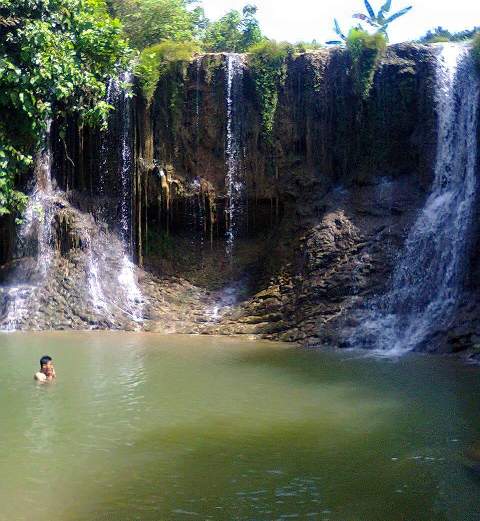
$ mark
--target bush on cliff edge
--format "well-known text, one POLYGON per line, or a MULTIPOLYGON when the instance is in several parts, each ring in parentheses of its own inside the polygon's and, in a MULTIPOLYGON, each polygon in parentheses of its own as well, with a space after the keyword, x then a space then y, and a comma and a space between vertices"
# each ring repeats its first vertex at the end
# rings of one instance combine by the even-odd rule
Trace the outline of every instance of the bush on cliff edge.
POLYGON ((248 52, 248 59, 261 109, 262 121, 262 130, 267 140, 270 140, 273 134, 273 130, 276 111, 278 105, 279 89, 284 85, 287 74, 287 68, 286 61, 288 56, 293 53, 293 47, 289 44, 283 42, 279 43, 273 40, 265 40, 251 47, 248 52))
POLYGON ((140 54, 135 70, 135 74, 138 78, 142 92, 148 104, 152 101, 157 85, 161 77, 164 76, 172 65, 181 62, 189 62, 193 56, 199 49, 198 44, 193 41, 181 42, 169 41, 167 40, 144 49, 140 54))
POLYGON ((352 61, 353 76, 355 89, 356 93, 363 99, 367 98, 372 87, 375 73, 378 63, 386 48, 387 44, 386 38, 382 33, 378 32, 371 34, 360 28, 352 28, 349 33, 347 39, 347 45, 352 61))

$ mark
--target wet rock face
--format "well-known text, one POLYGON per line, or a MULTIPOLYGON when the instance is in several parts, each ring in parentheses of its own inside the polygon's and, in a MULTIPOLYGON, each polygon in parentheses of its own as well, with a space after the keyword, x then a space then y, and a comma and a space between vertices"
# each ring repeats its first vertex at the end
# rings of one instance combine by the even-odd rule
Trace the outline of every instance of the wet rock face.
MULTIPOLYGON (((243 79, 243 125, 244 167, 248 204, 248 233, 265 231, 266 253, 259 258, 253 296, 223 315, 213 332, 258 334, 271 338, 343 345, 356 320, 350 312, 371 296, 385 289, 393 264, 417 209, 421 206, 433 176, 436 141, 436 119, 434 107, 435 57, 433 48, 417 45, 397 45, 389 48, 378 69, 368 100, 360 100, 354 93, 348 53, 339 49, 319 51, 289 58, 287 81, 280 91, 272 144, 267 144, 261 131, 260 110, 247 58, 243 79), (255 215, 260 201, 271 210, 255 215)), ((192 63, 182 80, 183 94, 176 116, 172 120, 167 104, 169 78, 158 90, 151 113, 154 156, 166 165, 172 177, 185 184, 198 176, 208 183, 219 203, 225 195, 225 56, 207 55, 192 63)))
MULTIPOLYGON (((135 147, 133 189, 133 225, 138 259, 144 261, 145 272, 139 272, 141 289, 146 298, 143 328, 163 332, 247 334, 317 345, 346 346, 358 319, 355 311, 373 296, 385 291, 393 266, 418 209, 423 203, 433 176, 436 141, 436 119, 434 107, 435 53, 432 47, 402 44, 390 47, 380 63, 369 98, 361 101, 354 93, 348 54, 341 49, 323 50, 289 58, 286 84, 279 90, 279 101, 271 143, 262 135, 260 108, 247 58, 243 72, 240 140, 245 190, 245 218, 233 262, 225 257, 226 159, 226 55, 205 55, 162 79, 150 108, 138 96, 134 107, 135 147), (235 284, 248 279, 235 299, 223 298, 235 284)), ((111 320, 102 313, 92 314, 81 305, 87 249, 92 236, 108 232, 91 226, 80 216, 65 208, 57 213, 53 222, 58 268, 51 295, 60 295, 58 309, 76 309, 59 315, 52 311, 39 327, 133 327, 126 317, 111 320), (61 298, 75 301, 65 307, 61 298)), ((57 150, 56 172, 61 188, 71 194, 70 204, 84 214, 100 214, 103 207, 107 223, 118 221, 118 169, 109 168, 100 191, 99 136, 71 131, 66 135, 75 167, 57 150)), ((477 308, 466 301, 462 307, 458 327, 439 348, 445 351, 462 350, 476 342, 477 308)), ((472 259, 471 295, 476 294, 478 263, 472 259)))
POLYGON ((317 345, 321 344, 341 346, 347 345, 349 335, 355 326, 355 310, 373 296, 385 290, 396 257, 417 209, 424 197, 424 193, 415 182, 406 178, 395 180, 379 179, 377 184, 347 189, 337 189, 320 199, 325 206, 323 214, 312 220, 311 225, 306 228, 293 249, 298 252, 284 268, 282 274, 272 278, 269 287, 242 305, 238 321, 250 323, 255 322, 262 323, 263 329, 258 332, 268 337, 317 345), (277 313, 275 321, 270 320, 271 313, 277 313))
MULTIPOLYGON (((433 109, 433 51, 430 47, 414 45, 391 46, 379 67, 370 97, 364 102, 354 94, 348 52, 338 49, 305 54, 289 59, 287 79, 279 94, 279 102, 271 146, 266 142, 261 131, 261 111, 247 57, 242 82, 242 142, 245 153, 245 180, 250 199, 269 199, 273 197, 304 197, 302 190, 309 181, 328 187, 339 180, 361 182, 380 175, 415 175, 426 185, 431 178, 431 168, 435 150, 435 117, 433 109)), ((185 181, 200 177, 208 181, 221 198, 225 193, 226 91, 226 55, 218 54, 199 57, 181 74, 177 71, 163 79, 158 88, 150 114, 155 159, 171 168, 173 175, 185 181)))

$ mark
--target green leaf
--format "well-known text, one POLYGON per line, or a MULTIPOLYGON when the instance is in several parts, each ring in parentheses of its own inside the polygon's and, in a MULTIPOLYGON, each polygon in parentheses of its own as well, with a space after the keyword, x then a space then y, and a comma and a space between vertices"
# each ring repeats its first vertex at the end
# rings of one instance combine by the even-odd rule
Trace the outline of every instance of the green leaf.
POLYGON ((391 8, 392 0, 387 0, 383 6, 381 8, 378 14, 378 18, 381 19, 383 19, 385 15, 385 14, 389 12, 391 8))
POLYGON ((334 29, 337 35, 340 36, 342 40, 346 40, 346 36, 344 34, 341 30, 340 26, 337 20, 338 19, 334 19, 334 29))
POLYGON ((385 20, 384 24, 387 25, 389 24, 396 19, 402 16, 412 9, 412 5, 401 10, 385 20))
POLYGON ((375 18, 375 13, 371 5, 368 0, 364 0, 365 6, 369 15, 371 18, 375 18))

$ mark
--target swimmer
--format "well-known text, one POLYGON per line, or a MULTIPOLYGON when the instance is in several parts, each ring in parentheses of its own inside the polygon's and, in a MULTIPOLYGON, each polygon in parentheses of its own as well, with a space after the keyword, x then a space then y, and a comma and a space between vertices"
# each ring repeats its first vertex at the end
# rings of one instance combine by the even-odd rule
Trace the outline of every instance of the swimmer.
POLYGON ((40 372, 35 373, 34 377, 36 381, 43 382, 51 381, 57 377, 56 376, 55 370, 52 362, 52 358, 47 355, 40 358, 40 372))

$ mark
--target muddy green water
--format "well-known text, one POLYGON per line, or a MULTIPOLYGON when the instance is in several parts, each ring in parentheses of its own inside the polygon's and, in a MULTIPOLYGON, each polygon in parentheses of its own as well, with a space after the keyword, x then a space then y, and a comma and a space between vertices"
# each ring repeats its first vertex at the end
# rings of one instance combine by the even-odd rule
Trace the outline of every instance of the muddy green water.
POLYGON ((9 521, 182 520, 306 520, 365 521, 480 520, 480 482, 463 463, 462 450, 480 438, 480 369, 433 357, 409 357, 396 361, 369 359, 351 353, 329 354, 267 343, 203 337, 167 337, 149 334, 101 333, 0 334, 0 519, 9 521), (58 380, 52 385, 38 385, 31 380, 40 356, 47 353, 55 358, 58 380))

